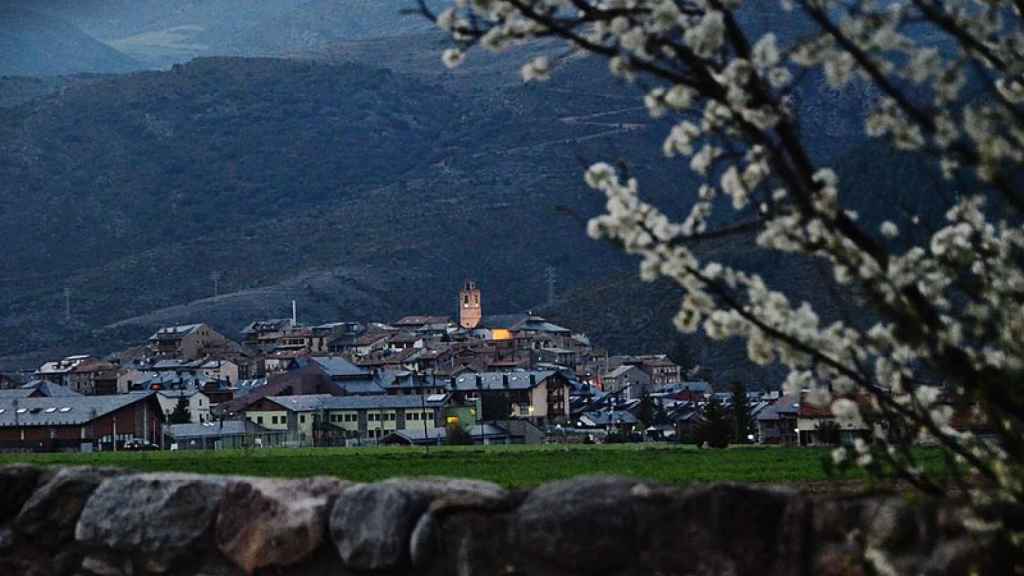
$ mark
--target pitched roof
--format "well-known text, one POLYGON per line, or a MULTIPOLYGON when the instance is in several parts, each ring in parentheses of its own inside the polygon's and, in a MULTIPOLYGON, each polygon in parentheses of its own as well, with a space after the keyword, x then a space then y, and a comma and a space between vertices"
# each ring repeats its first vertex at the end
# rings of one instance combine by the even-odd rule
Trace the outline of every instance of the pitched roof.
POLYGON ((191 334, 198 330, 204 324, 200 323, 192 324, 166 327, 160 329, 150 337, 150 340, 172 339, 191 334))
POLYGON ((437 428, 424 430, 415 426, 414 428, 394 431, 385 438, 385 442, 399 440, 412 444, 434 444, 443 441, 447 436, 447 430, 444 428, 437 428))
POLYGON ((384 394, 386 389, 377 381, 368 376, 366 380, 349 380, 337 382, 336 385, 343 389, 345 394, 354 395, 371 395, 384 394))
POLYGON ((5 389, 0 390, 0 401, 18 398, 26 398, 36 391, 33 387, 32 389, 21 387, 23 388, 5 389))
POLYGON ((522 372, 487 372, 472 374, 467 374, 457 377, 454 384, 454 389, 458 391, 471 391, 479 389, 494 390, 528 390, 540 384, 558 372, 554 371, 524 371, 522 372))
POLYGON ((479 328, 492 329, 512 329, 529 319, 529 315, 525 314, 506 314, 502 315, 490 315, 484 316, 478 326, 479 328))
POLYGON ((265 432, 265 429, 247 420, 225 420, 223 421, 198 424, 194 423, 175 424, 164 427, 166 434, 176 439, 199 438, 238 435, 253 433, 265 432))
POLYGON ((561 334, 568 334, 572 332, 568 329, 550 322, 545 319, 538 316, 529 316, 526 320, 514 328, 518 331, 531 331, 561 334))
POLYGON ((206 395, 201 390, 195 389, 182 389, 180 390, 161 390, 156 393, 159 395, 168 398, 190 398, 195 395, 200 394, 206 395))
POLYGON ((319 357, 315 356, 310 358, 314 363, 316 363, 325 374, 332 377, 341 376, 358 376, 369 375, 368 371, 339 356, 325 357, 319 357))
POLYGON ((58 397, 54 398, 42 397, 14 399, 0 399, 0 427, 51 426, 81 425, 154 396, 152 392, 135 392, 133 393, 107 396, 58 397))
POLYGON ((284 396, 269 397, 267 399, 291 411, 300 412, 352 410, 383 409, 414 409, 424 406, 433 408, 443 406, 447 399, 447 395, 430 396, 410 395, 378 395, 356 396, 334 396, 320 395, 284 396))
POLYGON ((759 411, 756 417, 758 421, 769 421, 780 420, 784 414, 795 415, 800 411, 800 394, 789 394, 781 397, 759 411))
POLYGON ((266 399, 288 410, 299 412, 309 412, 323 410, 323 401, 332 396, 325 394, 309 394, 307 395, 281 396, 271 396, 266 399))
POLYGON ((396 326, 408 327, 413 326, 420 326, 434 324, 448 324, 450 321, 450 317, 446 316, 414 315, 406 316, 391 325, 396 326))
POLYGON ((291 318, 278 318, 276 319, 270 319, 253 321, 244 328, 241 333, 244 335, 255 334, 262 332, 280 331, 285 329, 291 327, 291 318))
POLYGON ((439 378, 433 375, 422 375, 406 371, 383 370, 377 373, 377 381, 382 388, 389 389, 407 389, 411 390, 421 388, 434 388, 439 387, 448 388, 450 381, 448 378, 439 378))
POLYGON ((613 411, 601 410, 582 413, 580 417, 580 421, 587 425, 594 426, 606 426, 610 424, 617 425, 631 425, 636 424, 640 421, 631 413, 624 410, 615 410, 613 411))
POLYGON ((637 366, 633 365, 621 365, 610 372, 604 375, 605 378, 617 378, 633 370, 640 370, 637 366))
POLYGON ((68 387, 45 380, 37 380, 29 382, 21 388, 28 390, 30 394, 34 393, 38 396, 42 396, 54 398, 61 397, 78 397, 83 395, 68 387))

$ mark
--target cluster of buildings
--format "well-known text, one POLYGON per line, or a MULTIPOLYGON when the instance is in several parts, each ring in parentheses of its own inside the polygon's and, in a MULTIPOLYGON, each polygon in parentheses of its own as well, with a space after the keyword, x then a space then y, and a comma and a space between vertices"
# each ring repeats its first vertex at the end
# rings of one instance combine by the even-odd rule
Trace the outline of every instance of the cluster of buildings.
MULTIPOLYGON (((611 355, 595 350, 588 337, 533 314, 484 315, 480 288, 468 281, 459 292, 458 316, 408 316, 389 323, 339 322, 306 327, 292 318, 255 321, 241 329, 237 342, 204 323, 161 328, 142 345, 103 358, 74 356, 46 363, 25 378, 0 377, 0 450, 109 450, 144 447, 186 449, 255 446, 327 446, 443 443, 458 429, 463 442, 508 443, 605 439, 612 435, 629 438, 687 439, 702 422, 704 406, 713 398, 728 407, 732 395, 715 393, 706 382, 688 379, 682 368, 664 355, 611 355)), ((822 441, 820 420, 827 417, 796 398, 753 392, 750 405, 758 422, 757 438, 763 442, 804 444, 822 441)), ((846 426, 847 434, 859 433, 854 426, 846 426)))

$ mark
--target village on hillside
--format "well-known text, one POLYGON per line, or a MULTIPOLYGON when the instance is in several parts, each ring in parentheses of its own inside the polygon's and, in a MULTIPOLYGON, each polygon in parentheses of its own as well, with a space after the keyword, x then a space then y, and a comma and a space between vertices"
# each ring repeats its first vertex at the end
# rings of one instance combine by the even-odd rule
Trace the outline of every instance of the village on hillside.
POLYGON ((0 451, 107 451, 112 450, 520 443, 669 441, 701 444, 742 443, 817 445, 849 441, 867 431, 862 421, 836 421, 829 411, 778 391, 748 390, 744 383, 728 383, 716 391, 704 380, 693 377, 697 368, 678 366, 664 354, 617 355, 595 350, 589 337, 531 314, 485 315, 480 287, 468 280, 458 294, 459 316, 408 316, 389 323, 339 322, 307 327, 292 318, 255 320, 241 330, 241 342, 233 341, 205 323, 165 327, 155 332, 145 344, 101 358, 79 355, 47 362, 30 374, 0 376, 0 451))

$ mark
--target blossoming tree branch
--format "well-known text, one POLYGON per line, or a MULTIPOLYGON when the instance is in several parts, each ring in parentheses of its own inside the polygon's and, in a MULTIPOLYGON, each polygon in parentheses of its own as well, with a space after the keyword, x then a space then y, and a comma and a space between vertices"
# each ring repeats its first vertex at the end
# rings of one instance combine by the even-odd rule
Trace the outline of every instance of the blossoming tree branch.
MULTIPOLYGON (((475 46, 498 52, 541 38, 562 39, 571 51, 607 57, 611 75, 646 86, 645 105, 651 117, 675 119, 663 145, 665 157, 682 160, 705 182, 698 189, 677 191, 692 200, 688 217, 676 222, 640 196, 640 183, 603 162, 586 170, 585 183, 607 195, 607 213, 589 221, 590 236, 612 240, 640 258, 643 279, 669 278, 683 289, 675 324, 683 333, 702 331, 712 339, 744 338, 752 361, 764 365, 779 362, 787 368, 786 391, 806 390, 811 400, 829 406, 838 419, 860 419, 870 425, 873 439, 834 451, 835 461, 897 474, 921 490, 936 496, 967 495, 974 502, 979 526, 991 521, 984 510, 1022 503, 1024 471, 1022 368, 1024 364, 1024 231, 1021 227, 1021 163, 1024 155, 1024 2, 901 0, 882 2, 691 0, 459 0, 438 14, 418 7, 452 37, 453 47, 443 53, 444 64, 457 67, 475 46), (847 199, 859 191, 846 188, 831 168, 816 164, 807 146, 794 97, 802 79, 817 73, 834 91, 868 83, 874 96, 863 126, 880 147, 933 163, 956 192, 924 241, 914 241, 905 228, 924 224, 912 216, 868 224, 851 211, 847 199), (714 262, 702 262, 691 250, 693 240, 715 232, 714 213, 729 209, 756 217, 759 247, 828 262, 835 284, 861 297, 872 310, 870 323, 823 322, 808 303, 795 302, 755 274, 714 262), (804 22, 813 33, 802 36, 752 32, 758 10, 804 22), (925 475, 911 446, 922 439, 939 444, 948 456, 948 475, 925 475), (987 423, 993 435, 982 439, 957 422, 987 423)), ((548 79, 564 57, 534 56, 521 69, 525 81, 548 79)))

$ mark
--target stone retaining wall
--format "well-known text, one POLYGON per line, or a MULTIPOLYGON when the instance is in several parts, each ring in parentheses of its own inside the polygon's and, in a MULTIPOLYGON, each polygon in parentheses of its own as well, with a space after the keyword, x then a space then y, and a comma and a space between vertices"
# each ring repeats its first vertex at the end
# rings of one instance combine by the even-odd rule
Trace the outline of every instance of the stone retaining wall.
POLYGON ((490 483, 450 479, 398 480, 359 485, 330 478, 282 480, 173 474, 136 474, 111 469, 0 467, 0 575, 132 576, 153 574, 188 575, 345 575, 349 574, 566 575, 866 575, 865 553, 896 574, 1005 574, 1006 559, 994 544, 963 533, 955 511, 910 505, 899 499, 811 500, 789 490, 724 484, 682 490, 624 478, 594 477, 548 484, 528 492, 510 492, 490 483))

